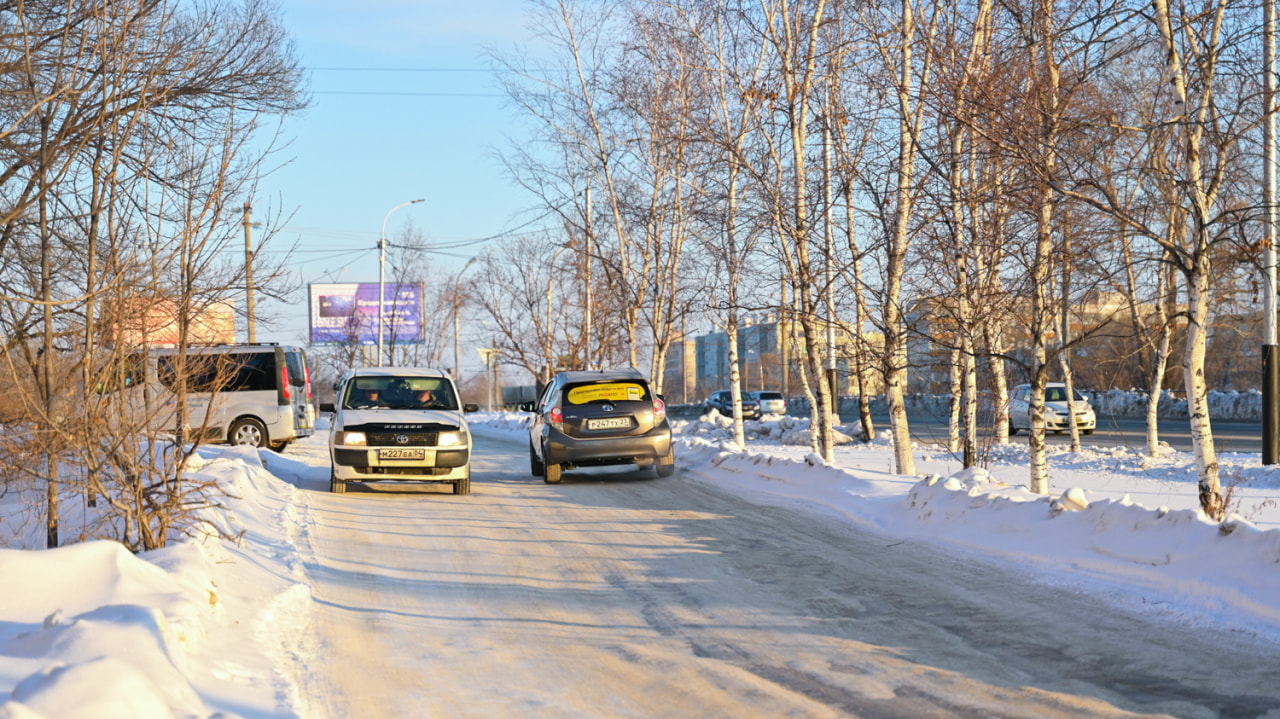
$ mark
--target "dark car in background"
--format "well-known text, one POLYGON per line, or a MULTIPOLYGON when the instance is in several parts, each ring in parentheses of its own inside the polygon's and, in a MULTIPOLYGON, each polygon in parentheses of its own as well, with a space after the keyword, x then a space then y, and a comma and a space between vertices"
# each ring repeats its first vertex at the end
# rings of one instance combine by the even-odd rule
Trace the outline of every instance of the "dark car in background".
POLYGON ((634 464, 641 468, 654 467, 661 478, 675 472, 675 461, 665 401, 652 392, 647 379, 635 368, 597 371, 568 371, 557 373, 544 388, 537 401, 520 404, 521 410, 534 413, 529 444, 531 474, 543 477, 546 483, 559 483, 564 470, 587 466, 634 464))
MULTIPOLYGON (((733 417, 733 406, 731 390, 722 390, 713 393, 704 403, 705 409, 714 409, 720 414, 727 417, 733 417)), ((754 419, 760 417, 761 413, 759 402, 749 393, 743 392, 742 397, 742 415, 744 419, 754 419)))

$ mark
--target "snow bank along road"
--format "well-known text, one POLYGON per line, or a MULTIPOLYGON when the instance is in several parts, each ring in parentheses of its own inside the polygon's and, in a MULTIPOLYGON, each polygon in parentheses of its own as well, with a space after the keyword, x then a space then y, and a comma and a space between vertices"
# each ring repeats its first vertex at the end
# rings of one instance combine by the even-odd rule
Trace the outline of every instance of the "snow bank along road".
POLYGON ((1280 649, 1246 643, 1238 637, 1119 615, 1103 604, 928 545, 886 539, 797 505, 772 507, 720 490, 710 476, 684 470, 667 479, 621 468, 571 471, 557 487, 528 475, 527 444, 477 432, 471 496, 452 496, 447 488, 359 487, 331 496, 322 437, 289 454, 314 466, 295 481, 312 494, 311 560, 306 570, 314 586, 314 650, 297 668, 309 715, 320 717, 1023 717, 1163 715, 1194 717, 1280 717, 1280 649))

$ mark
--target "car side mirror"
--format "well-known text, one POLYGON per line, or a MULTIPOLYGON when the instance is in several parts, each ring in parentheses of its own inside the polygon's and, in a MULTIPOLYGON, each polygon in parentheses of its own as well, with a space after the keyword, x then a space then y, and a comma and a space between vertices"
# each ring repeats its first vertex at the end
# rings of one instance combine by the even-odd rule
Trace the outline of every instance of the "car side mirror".
POLYGON ((319 406, 320 412, 325 413, 332 413, 336 412, 334 403, 321 403, 319 406))
POLYGON ((464 404, 463 409, 464 413, 470 413, 479 411, 479 405, 472 403, 467 403, 469 404, 464 404))
POLYGON ((536 412, 536 402, 524 402, 519 404, 519 410, 523 412, 536 412))

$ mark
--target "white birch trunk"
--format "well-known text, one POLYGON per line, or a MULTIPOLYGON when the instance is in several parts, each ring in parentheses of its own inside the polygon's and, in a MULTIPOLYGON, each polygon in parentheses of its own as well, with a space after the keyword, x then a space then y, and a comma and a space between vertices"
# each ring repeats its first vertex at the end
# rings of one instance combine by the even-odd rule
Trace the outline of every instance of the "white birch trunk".
POLYGON ((916 471, 904 398, 905 385, 907 380, 907 340, 900 306, 905 259, 908 243, 909 222, 912 208, 912 190, 915 148, 912 132, 912 107, 910 94, 912 85, 912 47, 915 30, 911 0, 902 0, 901 64, 897 90, 900 118, 898 181, 896 191, 897 209, 896 226, 890 242, 886 267, 885 334, 885 379, 895 457, 895 473, 902 475, 915 475, 916 471))
POLYGON ((1160 271, 1159 285, 1160 289, 1157 299, 1159 326, 1159 338, 1150 373, 1149 394, 1146 412, 1147 433, 1146 455, 1153 458, 1159 456, 1158 415, 1159 401, 1163 391, 1163 383, 1171 350, 1171 340, 1173 333, 1172 319, 1166 307, 1174 301, 1176 289, 1174 285, 1174 268, 1164 266, 1160 271))
MULTIPOLYGON (((1176 113, 1183 122, 1185 175, 1181 180, 1191 198, 1190 271, 1188 277, 1188 327, 1183 359, 1184 379, 1191 419, 1191 436, 1198 469, 1200 506, 1207 516, 1218 521, 1226 518, 1208 408, 1204 372, 1204 361, 1210 292, 1212 234, 1209 226, 1214 200, 1207 190, 1202 146, 1210 103, 1202 99, 1194 109, 1189 101, 1188 83, 1177 40, 1182 30, 1173 26, 1166 0, 1152 0, 1156 21, 1168 58, 1169 82, 1175 98, 1176 113)), ((1213 76, 1216 59, 1212 54, 1217 49, 1225 1, 1214 6, 1213 34, 1203 39, 1205 45, 1192 63, 1197 72, 1213 76)))
POLYGON ((1029 449, 1030 459, 1030 492, 1045 495, 1049 491, 1044 418, 1044 392, 1047 381, 1047 336, 1053 312, 1050 294, 1050 269, 1053 253, 1052 229, 1053 213, 1053 191, 1048 179, 1053 176, 1056 166, 1055 146, 1057 137, 1059 77, 1053 41, 1054 26, 1052 0, 1040 0, 1039 7, 1039 36, 1036 50, 1040 67, 1035 69, 1042 74, 1043 90, 1048 105, 1042 113, 1040 147, 1044 155, 1044 172, 1046 176, 1039 191, 1037 221, 1037 236, 1032 271, 1032 310, 1031 327, 1033 360, 1029 449))
MULTIPOLYGON (((1201 508, 1209 518, 1219 522, 1225 518, 1225 507, 1221 491, 1219 472, 1211 426, 1204 373, 1204 364, 1208 324, 1210 262, 1207 251, 1199 256, 1189 281, 1188 313, 1189 317, 1183 367, 1190 415, 1191 435, 1196 457, 1199 480, 1198 489, 1201 508)), ((1205 232, 1202 226, 1198 231, 1205 232)))

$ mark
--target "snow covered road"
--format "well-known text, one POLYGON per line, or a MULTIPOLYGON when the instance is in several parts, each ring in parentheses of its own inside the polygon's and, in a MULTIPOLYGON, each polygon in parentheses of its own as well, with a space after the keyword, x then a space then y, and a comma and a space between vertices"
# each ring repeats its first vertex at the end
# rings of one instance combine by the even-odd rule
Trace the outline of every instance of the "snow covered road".
POLYGON ((329 495, 323 439, 302 443, 287 456, 314 466, 289 479, 307 492, 311 510, 309 577, 315 598, 312 655, 296 669, 308 715, 320 717, 694 717, 857 716, 861 717, 1122 716, 1130 713, 1187 716, 1280 716, 1279 651, 1227 635, 1130 617, 1098 602, 932 546, 884 538, 796 504, 762 504, 727 492, 688 470, 666 479, 624 469, 571 471, 557 487, 528 475, 526 445, 503 436, 477 433, 472 495, 456 498, 445 488, 356 487, 344 495, 329 495))

